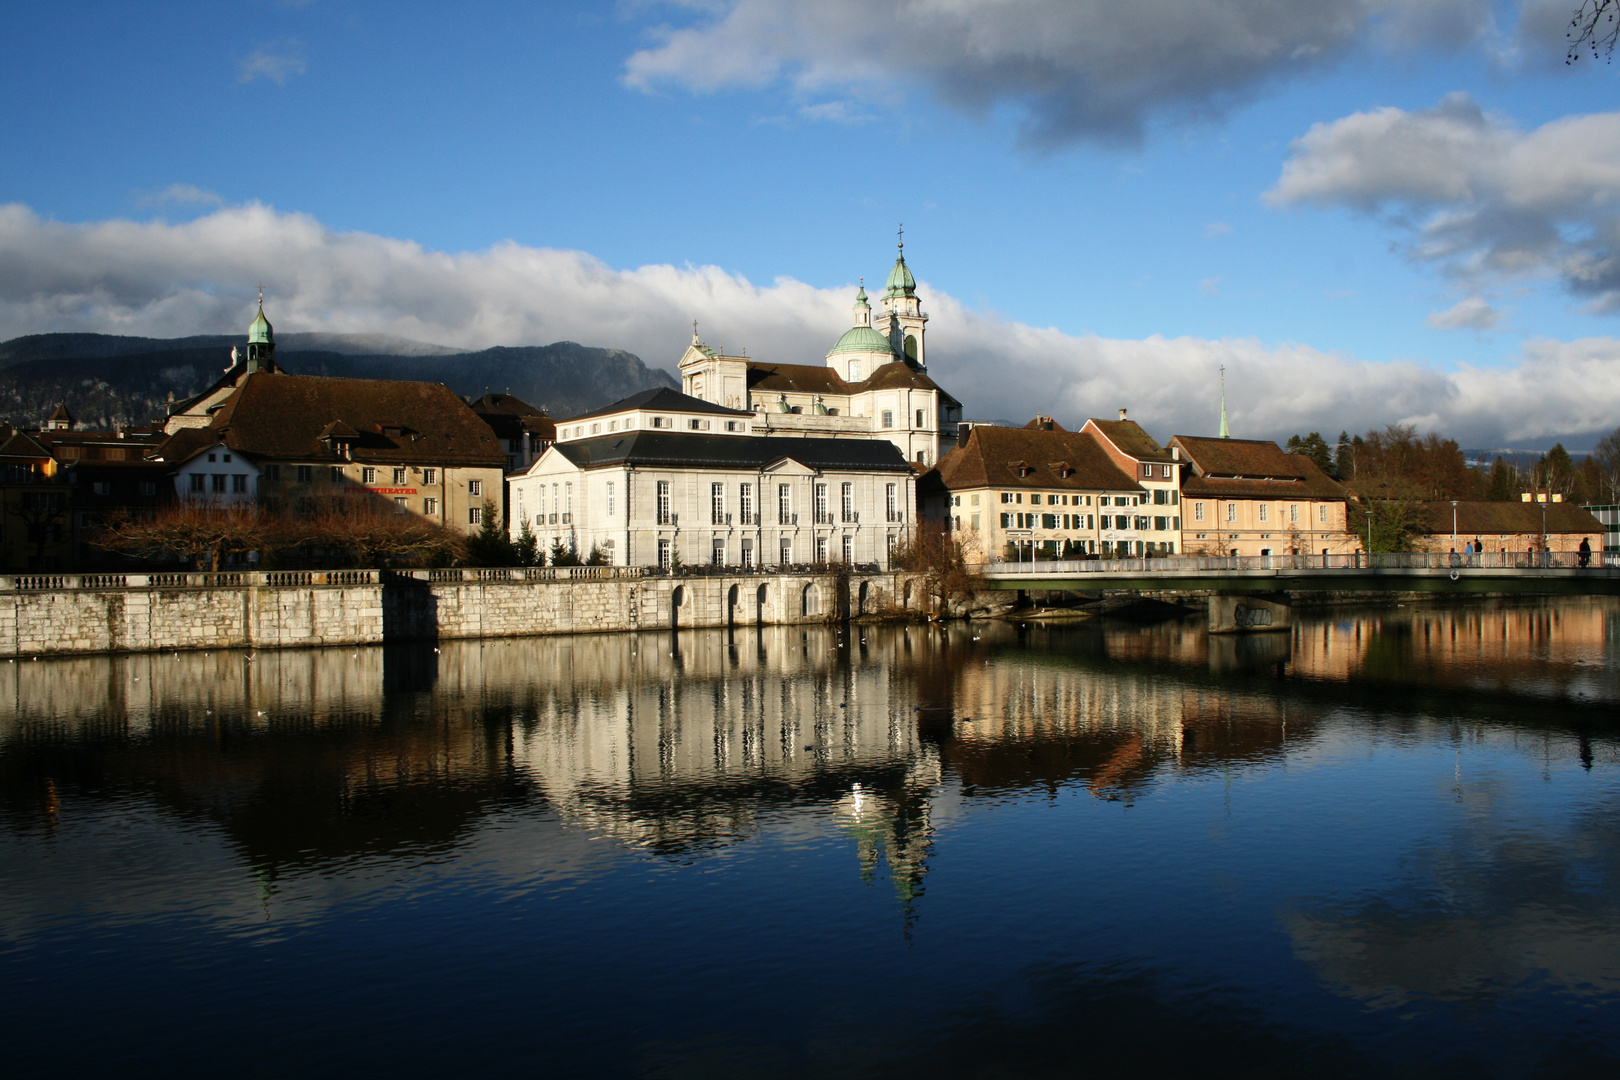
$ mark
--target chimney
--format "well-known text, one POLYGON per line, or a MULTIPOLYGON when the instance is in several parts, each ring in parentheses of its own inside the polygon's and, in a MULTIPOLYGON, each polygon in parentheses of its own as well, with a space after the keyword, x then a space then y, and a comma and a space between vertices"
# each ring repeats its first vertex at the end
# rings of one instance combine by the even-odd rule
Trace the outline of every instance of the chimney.
POLYGON ((1124 422, 1127 418, 1127 409, 1122 407, 1118 411, 1118 419, 1124 422))
POLYGON ((971 423, 963 422, 958 424, 957 445, 960 448, 966 446, 972 431, 974 425, 971 423))

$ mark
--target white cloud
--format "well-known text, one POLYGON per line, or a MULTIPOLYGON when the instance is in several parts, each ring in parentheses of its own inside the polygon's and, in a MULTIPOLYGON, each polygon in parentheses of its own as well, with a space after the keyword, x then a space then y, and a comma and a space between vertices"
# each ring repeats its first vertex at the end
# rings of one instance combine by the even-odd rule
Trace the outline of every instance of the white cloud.
POLYGON ((1203 227, 1203 234, 1205 238, 1214 238, 1234 232, 1234 228, 1230 224, 1223 222, 1217 221, 1208 223, 1203 227))
POLYGON ((1203 278, 1199 283, 1198 290, 1201 295, 1213 297, 1220 295, 1220 284, 1223 279, 1217 276, 1203 278))
POLYGON ((135 204, 142 206, 159 206, 171 204, 221 206, 224 201, 222 197, 215 193, 190 184, 175 183, 161 190, 135 193, 135 204))
POLYGON ((871 123, 875 118, 850 101, 844 100, 836 100, 802 106, 799 110, 799 114, 806 119, 817 121, 828 121, 849 124, 871 123))
POLYGON ((1494 328, 1500 321, 1500 312, 1482 297, 1472 296, 1464 299, 1448 309, 1431 313, 1425 320, 1430 327, 1443 330, 1459 329, 1488 330, 1494 328))
POLYGON ((1405 251, 1416 261, 1434 263, 1471 288, 1505 279, 1552 277, 1600 311, 1620 311, 1620 112, 1565 117, 1526 133, 1504 118, 1486 115, 1466 94, 1451 94, 1434 109, 1408 112, 1390 106, 1315 125, 1293 145, 1293 153, 1266 199, 1274 205, 1342 206, 1381 215, 1407 235, 1405 251))
POLYGON ((1423 48, 1450 51, 1497 40, 1493 0, 1042 0, 965 3, 960 0, 727 0, 717 3, 675 5, 690 23, 657 31, 658 43, 628 58, 625 82, 644 89, 673 84, 697 92, 787 82, 802 93, 835 89, 892 102, 896 88, 919 87, 948 106, 982 118, 1008 106, 1022 117, 1022 137, 1027 145, 1050 146, 1078 139, 1133 142, 1154 116, 1214 116, 1286 79, 1336 63, 1355 50, 1402 51, 1423 48))
MULTIPOLYGON (((252 314, 255 282, 267 283, 267 310, 280 331, 383 332, 468 348, 570 340, 631 350, 653 365, 672 369, 697 318, 709 343, 780 361, 816 364, 849 323, 855 276, 887 273, 887 255, 875 244, 870 264, 850 266, 850 284, 824 290, 785 277, 763 287, 715 267, 653 265, 618 271, 583 253, 502 243, 478 252, 447 253, 372 234, 335 232, 311 217, 256 205, 225 207, 184 223, 113 221, 84 224, 54 222, 16 204, 0 207, 0 338, 57 330, 164 336, 243 331, 252 314)), ((1158 435, 1211 433, 1217 423, 1219 366, 1225 364, 1234 434, 1273 438, 1308 430, 1364 430, 1396 420, 1427 417, 1468 445, 1501 445, 1611 430, 1620 414, 1620 339, 1532 343, 1515 367, 1442 372, 1407 362, 1373 363, 1297 343, 1269 344, 1249 338, 1115 340, 1016 323, 968 306, 924 281, 920 287, 930 316, 930 372, 978 418, 1023 419, 1040 411, 1072 423, 1125 406, 1158 435)), ((926 255, 917 253, 912 266, 926 275, 926 255)))
POLYGON ((260 78, 265 78, 283 85, 290 76, 303 74, 307 68, 304 46, 294 38, 259 45, 253 52, 238 62, 238 82, 246 84, 260 78))

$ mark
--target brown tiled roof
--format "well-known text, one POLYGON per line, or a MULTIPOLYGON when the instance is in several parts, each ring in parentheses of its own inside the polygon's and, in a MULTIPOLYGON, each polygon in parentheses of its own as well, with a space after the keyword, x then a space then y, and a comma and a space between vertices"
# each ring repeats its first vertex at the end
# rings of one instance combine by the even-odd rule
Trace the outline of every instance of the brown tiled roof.
MULTIPOLYGON (((337 460, 333 452, 319 437, 327 428, 345 424, 356 433, 348 438, 351 459, 359 462, 404 463, 505 467, 505 456, 492 430, 458 397, 439 383, 317 377, 259 373, 250 374, 214 415, 201 438, 220 437, 232 449, 255 458, 303 461, 337 460), (402 433, 394 438, 381 433, 384 427, 400 427, 402 433)), ((171 440, 187 434, 182 429, 171 440)), ((166 443, 163 456, 171 457, 166 443)))
MULTIPOLYGON (((1531 502, 1460 502, 1456 508, 1456 528, 1459 546, 1477 536, 1498 536, 1503 534, 1540 535, 1542 530, 1542 504, 1531 502)), ((1595 516, 1577 504, 1566 502, 1546 503, 1546 529, 1549 534, 1602 534, 1604 526, 1595 516)), ((1418 531, 1428 535, 1450 537, 1453 527, 1452 504, 1448 501, 1431 501, 1423 504, 1418 531)))
POLYGON ((944 403, 961 404, 924 373, 901 360, 879 366, 866 380, 855 383, 846 382, 831 366, 766 363, 750 361, 747 370, 748 390, 760 393, 791 393, 848 395, 868 391, 912 388, 938 391, 944 403))
POLYGON ((749 362, 747 372, 748 390, 760 392, 826 394, 846 395, 853 392, 853 387, 840 378, 833 368, 823 365, 776 364, 749 362))
POLYGON ((1329 477, 1306 455, 1287 453, 1272 441, 1176 436, 1171 441, 1190 462, 1194 474, 1183 478, 1183 496, 1207 495, 1240 498, 1286 498, 1299 496, 1326 499, 1349 499, 1348 490, 1329 477))
POLYGON ((1141 462, 1171 463, 1173 458, 1169 451, 1160 445, 1136 422, 1128 419, 1111 421, 1092 418, 1085 422, 1105 437, 1122 453, 1141 462))
POLYGON ((1027 430, 1047 430, 1063 432, 1068 430, 1050 417, 1044 416, 1037 416, 1023 426, 1027 430))
POLYGON ((527 434, 548 442, 556 440, 556 422, 542 410, 510 394, 487 393, 471 403, 471 408, 488 424, 498 437, 504 440, 519 438, 527 434))
POLYGON ((937 464, 940 480, 948 489, 960 490, 980 487, 1141 492, 1140 484, 1119 469, 1093 439, 1078 433, 1021 428, 980 426, 972 428, 966 445, 952 449, 937 464), (1068 477, 1060 476, 1059 464, 1068 466, 1068 477), (1028 469, 1028 475, 1019 476, 1021 466, 1028 469))

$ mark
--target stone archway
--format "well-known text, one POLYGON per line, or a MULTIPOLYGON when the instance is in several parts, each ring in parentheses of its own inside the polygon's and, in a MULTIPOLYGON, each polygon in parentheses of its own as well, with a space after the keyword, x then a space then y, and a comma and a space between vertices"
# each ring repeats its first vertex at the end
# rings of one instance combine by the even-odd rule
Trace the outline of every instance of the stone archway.
POLYGON ((726 627, 734 627, 737 621, 737 615, 740 604, 740 587, 736 584, 732 584, 728 591, 726 606, 726 627))
POLYGON ((870 614, 869 608, 870 596, 870 582, 862 581, 859 588, 856 609, 856 614, 862 616, 870 614))
POLYGON ((676 586, 673 590, 671 596, 669 625, 671 630, 677 630, 679 626, 679 611, 686 602, 686 591, 685 586, 676 586))
POLYGON ((768 585, 762 584, 758 586, 756 597, 756 625, 764 625, 766 621, 766 613, 768 598, 768 585))
POLYGON ((801 615, 806 618, 814 617, 820 615, 820 591, 815 583, 811 583, 804 586, 801 596, 801 615))

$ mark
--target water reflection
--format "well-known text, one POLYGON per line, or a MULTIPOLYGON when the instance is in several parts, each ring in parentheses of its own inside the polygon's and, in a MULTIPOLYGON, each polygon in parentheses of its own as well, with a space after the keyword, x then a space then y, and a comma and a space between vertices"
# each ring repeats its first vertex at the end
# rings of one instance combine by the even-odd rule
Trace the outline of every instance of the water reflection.
MULTIPOLYGON (((451 901, 499 924, 513 912, 544 912, 546 935, 492 934, 462 946, 494 966, 514 950, 540 965, 577 964, 600 945, 652 957, 679 938, 723 949, 711 918, 752 943, 727 974, 776 1001, 830 956, 864 973, 874 995, 915 995, 930 1008, 866 1047, 866 1064, 928 1058, 942 1076, 971 1072, 973 1031, 1018 1040, 1029 1069, 1062 1059, 1076 1005, 1144 1028, 1175 1023, 1188 1033, 1251 1024, 1223 1039, 1270 1061, 1335 1061, 1364 1074, 1368 1047, 1417 1037, 1368 1027, 1367 1015, 1441 1006, 1531 1012, 1536 1030, 1557 1030, 1557 1003, 1577 999, 1612 1016, 1620 999, 1616 704, 1620 702, 1620 604, 1599 600, 1298 612, 1291 633, 1210 638, 1200 623, 775 628, 458 643, 407 648, 161 655, 0 665, 0 939, 37 964, 30 943, 184 918, 282 948, 360 909, 393 913, 451 901), (655 928, 688 918, 686 937, 655 928)), ((639 1038, 635 1071, 691 1069, 741 1051, 730 1041, 696 1050, 664 1031, 639 1038)), ((698 957, 620 969, 715 1005, 715 986, 681 981, 698 957)), ((627 991, 605 982, 580 988, 581 1003, 627 991)), ((857 1021, 818 1013, 815 1022, 853 1037, 857 1021)), ((819 1065, 855 1075, 845 1047, 819 1065)), ((1170 1057, 1197 1060, 1190 1037, 1170 1057)))

